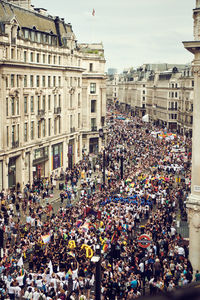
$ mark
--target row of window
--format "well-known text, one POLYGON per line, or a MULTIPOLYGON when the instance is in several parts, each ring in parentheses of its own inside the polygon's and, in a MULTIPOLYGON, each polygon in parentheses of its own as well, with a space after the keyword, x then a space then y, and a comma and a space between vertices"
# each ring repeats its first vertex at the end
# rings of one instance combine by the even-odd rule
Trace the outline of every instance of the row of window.
MULTIPOLYGON (((35 75, 23 75, 23 86, 24 88, 29 87, 33 88, 36 87, 61 87, 62 82, 61 81, 61 76, 55 76, 35 75)), ((10 82, 8 76, 6 76, 6 88, 10 88, 19 87, 20 83, 20 76, 22 75, 16 74, 18 75, 12 74, 10 76, 10 82)), ((79 77, 69 77, 69 83, 68 81, 69 86, 77 87, 81 87, 81 78, 79 77)), ((90 94, 96 94, 96 83, 90 83, 90 94)))
POLYGON ((178 98, 178 92, 169 92, 169 99, 170 97, 173 98, 178 98))
MULTIPOLYGON (((23 105, 24 109, 24 114, 33 113, 35 112, 35 105, 38 113, 41 109, 42 110, 45 112, 47 108, 47 106, 49 111, 50 110, 52 109, 52 96, 54 99, 54 109, 58 107, 61 109, 62 103, 61 99, 61 95, 53 95, 55 96, 47 95, 49 96, 42 95, 44 96, 40 96, 34 97, 35 96, 30 96, 30 111, 29 108, 29 100, 28 96, 24 96, 24 101, 23 105), (48 101, 48 106, 46 104, 46 101, 48 101), (36 100, 36 105, 35 103, 36 100)), ((6 116, 13 115, 11 116, 20 115, 19 99, 13 98, 11 98, 10 102, 10 106, 9 104, 9 100, 10 99, 6 98, 6 116)))
POLYGON ((53 35, 53 33, 49 34, 36 31, 34 29, 32 30, 28 29, 18 30, 18 36, 25 39, 28 39, 34 42, 46 44, 53 45, 57 45, 57 36, 53 35))
MULTIPOLYGON (((54 100, 54 107, 53 105, 54 110, 58 108, 60 109, 59 113, 61 113, 62 102, 61 99, 61 95, 47 95, 49 96, 43 95, 43 96, 39 96, 35 97, 34 96, 30 96, 30 100, 29 99, 28 96, 24 96, 24 114, 33 113, 35 113, 35 107, 36 105, 37 113, 38 115, 41 110, 45 113, 46 109, 50 110, 52 109, 52 105, 51 100, 53 96, 54 100), (47 106, 46 102, 48 98, 48 104, 47 106), (29 107, 29 101, 30 101, 30 110, 29 107), (36 104, 35 105, 35 100, 36 100, 36 104)), ((9 100, 10 99, 6 98, 6 116, 8 117, 9 115, 13 116, 18 115, 20 115, 19 99, 13 98, 11 98, 10 103, 10 107, 9 104, 9 100)), ((95 100, 91 100, 91 113, 95 113, 97 109, 97 101, 95 100)), ((70 108, 74 107, 73 106, 73 95, 70 95, 70 108)), ((78 95, 78 107, 80 107, 80 92, 78 95)))
MULTIPOLYGON (((48 124, 46 124, 46 120, 45 119, 37 122, 31 121, 30 126, 30 140, 32 140, 36 138, 36 134, 37 134, 37 138, 41 138, 47 136, 51 136, 52 134, 56 135, 61 133, 61 118, 57 118, 53 120, 54 124, 52 133, 52 119, 48 118, 48 124), (48 133, 45 131, 47 130, 46 126, 48 126, 48 133), (37 125, 37 129, 36 131, 35 125, 37 125)), ((18 124, 16 125, 12 125, 11 128, 11 143, 12 143, 11 147, 15 147, 17 141, 18 144, 19 142, 19 134, 21 134, 20 129, 20 125, 18 124)), ((24 142, 27 142, 29 139, 29 129, 27 121, 26 123, 25 121, 23 130, 24 142)), ((9 147, 9 130, 10 130, 9 126, 6 127, 7 133, 7 147, 9 147)))
MULTIPOLYGON (((27 142, 30 138, 30 140, 34 140, 36 138, 40 138, 48 136, 59 134, 61 133, 61 119, 60 117, 53 120, 50 118, 47 120, 44 119, 37 122, 33 121, 30 122, 30 133, 29 130, 29 126, 27 122, 25 122, 23 126, 23 130, 24 142, 27 142), (37 128, 34 127, 37 126, 37 128), (52 127, 53 124, 53 128, 52 127)), ((20 128, 20 124, 16 124, 18 125, 12 125, 11 128, 11 141, 12 145, 11 145, 13 148, 20 145, 19 144, 20 128)), ((91 121, 91 130, 97 130, 96 123, 96 118, 92 118, 91 121)), ((6 127, 7 143, 7 147, 9 147, 9 136, 10 130, 9 126, 6 127)), ((73 132, 73 117, 74 116, 70 115, 70 132, 73 132)), ((80 113, 78 113, 78 128, 80 128, 80 113)))

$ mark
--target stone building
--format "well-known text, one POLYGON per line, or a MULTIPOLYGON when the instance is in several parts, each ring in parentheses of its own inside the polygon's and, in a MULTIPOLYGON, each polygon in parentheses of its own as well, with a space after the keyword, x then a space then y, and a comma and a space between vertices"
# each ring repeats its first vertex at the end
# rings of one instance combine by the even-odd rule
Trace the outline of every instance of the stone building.
POLYGON ((105 111, 106 99, 105 85, 106 79, 104 70, 105 62, 103 44, 90 44, 78 45, 76 38, 71 25, 58 17, 52 17, 45 9, 32 7, 30 0, 9 0, 0 2, 0 100, 1 106, 0 129, 0 188, 6 189, 15 185, 19 182, 22 186, 28 182, 32 182, 34 176, 41 177, 47 177, 51 174, 58 174, 67 167, 71 168, 76 162, 82 158, 83 148, 85 152, 94 152, 102 145, 98 133, 99 129, 105 130, 105 111))
MULTIPOLYGON (((193 99, 194 79, 192 70, 190 65, 156 64, 145 64, 136 69, 130 68, 119 75, 118 90, 118 98, 122 111, 129 111, 133 114, 141 117, 148 113, 150 122, 156 123, 173 131, 177 131, 183 134, 190 136, 192 135, 193 109, 193 99)), ((109 87, 112 85, 109 82, 109 87)))
POLYGON ((193 62, 192 69, 194 76, 194 95, 193 104, 194 110, 192 107, 193 113, 193 123, 192 154, 192 174, 191 189, 191 193, 187 202, 188 217, 189 223, 189 256, 194 270, 200 270, 200 150, 200 128, 199 123, 200 125, 200 100, 199 102, 200 96, 200 0, 196 0, 196 6, 193 11, 194 27, 194 41, 183 42, 185 48, 189 51, 194 54, 194 58, 193 62))

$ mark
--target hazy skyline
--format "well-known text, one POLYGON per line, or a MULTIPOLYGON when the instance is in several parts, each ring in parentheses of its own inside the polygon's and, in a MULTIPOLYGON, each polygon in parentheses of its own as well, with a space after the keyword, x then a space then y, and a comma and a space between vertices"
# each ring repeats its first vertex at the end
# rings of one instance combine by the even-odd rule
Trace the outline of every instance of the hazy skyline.
POLYGON ((182 41, 186 41, 193 40, 193 24, 192 11, 195 6, 195 0, 122 0, 109 1, 103 0, 99 1, 95 0, 78 0, 68 1, 60 0, 56 1, 50 0, 32 0, 32 4, 36 7, 42 7, 48 10, 48 14, 65 18, 66 23, 71 23, 74 32, 79 43, 84 42, 103 42, 105 52, 106 64, 106 68, 117 68, 119 72, 128 67, 137 67, 144 63, 189 63, 193 60, 193 55, 186 51, 182 45, 182 41), (93 9, 95 10, 95 16, 92 15, 93 9))

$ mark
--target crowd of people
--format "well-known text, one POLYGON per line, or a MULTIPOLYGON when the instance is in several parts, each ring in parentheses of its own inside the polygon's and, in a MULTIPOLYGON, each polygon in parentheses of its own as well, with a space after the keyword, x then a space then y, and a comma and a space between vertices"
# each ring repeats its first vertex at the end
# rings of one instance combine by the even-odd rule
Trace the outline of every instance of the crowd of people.
MULTIPOLYGON (((190 191, 190 181, 191 140, 182 136, 169 134, 166 128, 161 128, 143 122, 137 117, 133 117, 122 114, 126 118, 121 119, 113 107, 109 107, 107 121, 109 128, 106 140, 105 150, 101 152, 93 164, 89 155, 84 155, 83 160, 76 164, 72 170, 68 170, 63 174, 64 182, 60 196, 60 204, 57 210, 49 200, 49 196, 54 193, 53 178, 43 181, 39 180, 32 185, 28 183, 23 191, 1 192, 1 205, 0 224, 4 234, 4 252, 0 264, 0 291, 1 299, 53 299, 89 300, 94 298, 96 264, 92 258, 98 252, 99 246, 101 251, 101 299, 136 299, 145 293, 153 295, 159 293, 170 292, 178 287, 188 285, 193 279, 193 270, 188 257, 188 243, 177 231, 177 212, 185 213, 185 201, 190 191), (144 241, 138 242, 143 233, 149 238, 148 248, 144 241), (40 204, 42 198, 47 200, 45 205, 40 204), (105 180, 102 180, 102 175, 105 171, 105 180), (151 134, 156 131, 160 134, 151 134)), ((200 279, 197 272, 196 280, 200 279)))

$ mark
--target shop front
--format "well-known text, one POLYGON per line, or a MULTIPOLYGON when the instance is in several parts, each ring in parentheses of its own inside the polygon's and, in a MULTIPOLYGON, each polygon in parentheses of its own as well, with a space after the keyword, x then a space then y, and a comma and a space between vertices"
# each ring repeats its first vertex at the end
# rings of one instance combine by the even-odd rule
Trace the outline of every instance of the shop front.
POLYGON ((53 145, 52 148, 52 169, 54 170, 59 168, 63 166, 63 143, 58 143, 60 144, 53 145))
POLYGON ((38 179, 43 178, 41 177, 49 176, 45 173, 47 173, 45 169, 45 163, 49 160, 48 147, 42 147, 35 150, 34 150, 33 169, 33 178, 38 179))
POLYGON ((9 157, 8 170, 8 186, 9 188, 17 186, 16 185, 16 161, 18 157, 11 157, 10 159, 9 157))

